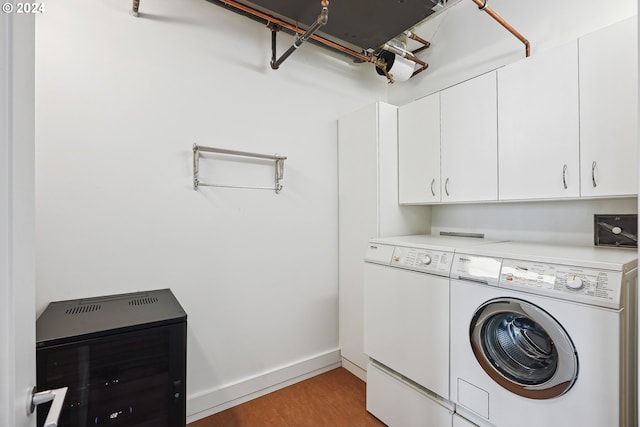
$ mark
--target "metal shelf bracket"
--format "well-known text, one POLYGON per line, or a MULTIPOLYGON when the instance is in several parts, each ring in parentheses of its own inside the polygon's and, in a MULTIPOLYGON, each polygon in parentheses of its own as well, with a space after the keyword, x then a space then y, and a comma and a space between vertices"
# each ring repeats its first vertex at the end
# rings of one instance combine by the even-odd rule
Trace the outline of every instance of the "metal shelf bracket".
POLYGON ((284 172, 284 161, 287 157, 276 155, 269 155, 246 152, 202 146, 193 145, 193 189, 197 191, 200 186, 249 189, 256 189, 273 190, 277 194, 282 190, 283 186, 281 182, 284 172), (275 171, 275 183, 273 187, 251 186, 245 186, 229 185, 205 183, 201 182, 198 177, 199 163, 200 152, 208 152, 233 156, 237 156, 255 158, 274 161, 275 171))

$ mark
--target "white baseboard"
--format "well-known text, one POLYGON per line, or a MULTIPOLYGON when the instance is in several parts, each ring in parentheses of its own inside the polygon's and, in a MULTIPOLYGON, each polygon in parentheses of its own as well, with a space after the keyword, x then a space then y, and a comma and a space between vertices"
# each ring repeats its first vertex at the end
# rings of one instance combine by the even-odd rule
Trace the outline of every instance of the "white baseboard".
POLYGON ((187 423, 193 422, 232 407, 304 380, 341 366, 340 350, 336 349, 329 352, 312 357, 235 383, 197 393, 187 397, 187 423))
POLYGON ((342 367, 343 367, 366 383, 366 370, 348 360, 343 357, 342 360, 342 367))

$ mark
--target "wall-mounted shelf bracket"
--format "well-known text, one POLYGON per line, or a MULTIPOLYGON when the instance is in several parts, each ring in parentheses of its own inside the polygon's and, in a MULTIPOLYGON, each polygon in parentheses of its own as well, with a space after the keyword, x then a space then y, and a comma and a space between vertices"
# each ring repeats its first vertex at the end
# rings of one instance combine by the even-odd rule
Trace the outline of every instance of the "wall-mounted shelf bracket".
POLYGON ((287 157, 276 155, 269 155, 246 152, 202 146, 193 145, 193 185, 196 192, 200 186, 251 189, 259 189, 272 190, 279 194, 283 187, 281 183, 284 171, 284 161, 287 157), (207 152, 233 156, 247 157, 274 161, 275 171, 275 184, 273 187, 251 186, 246 186, 228 185, 204 183, 198 180, 199 160, 200 152, 207 152))

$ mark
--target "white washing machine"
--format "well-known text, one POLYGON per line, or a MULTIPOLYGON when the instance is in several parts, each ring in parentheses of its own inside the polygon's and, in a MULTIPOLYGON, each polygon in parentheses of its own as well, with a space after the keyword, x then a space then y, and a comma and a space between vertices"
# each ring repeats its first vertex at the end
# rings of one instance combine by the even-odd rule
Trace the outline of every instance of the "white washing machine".
POLYGON ((636 311, 637 255, 635 251, 607 248, 567 247, 511 242, 503 242, 470 249, 455 255, 451 273, 451 397, 456 406, 456 412, 480 426, 519 427, 558 426, 593 427, 616 426, 626 427, 637 426, 637 315, 636 311))
POLYGON ((449 276, 455 249, 461 247, 471 247, 488 243, 485 239, 421 235, 384 238, 371 240, 366 251, 364 270, 364 351, 372 359, 367 369, 367 409, 388 425, 400 425, 451 426, 453 406, 449 400, 449 276))

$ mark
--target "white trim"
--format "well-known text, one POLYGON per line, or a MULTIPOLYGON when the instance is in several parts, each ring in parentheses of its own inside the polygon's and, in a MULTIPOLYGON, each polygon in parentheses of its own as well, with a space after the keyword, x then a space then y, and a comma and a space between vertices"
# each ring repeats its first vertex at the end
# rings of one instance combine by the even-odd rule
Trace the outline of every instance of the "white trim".
POLYGON ((342 358, 342 366, 357 377, 363 381, 366 382, 366 375, 367 371, 354 363, 343 357, 342 358))
POLYGON ((12 200, 10 196, 9 173, 11 168, 9 152, 10 137, 9 130, 9 93, 10 87, 8 74, 9 62, 9 48, 11 35, 9 28, 11 18, 10 14, 3 14, 0 18, 0 27, 3 31, 0 36, 0 88, 0 148, 0 304, 0 378, 7 378, 0 383, 0 410, 0 425, 14 425, 13 413, 10 409, 13 405, 13 390, 12 373, 15 365, 13 360, 11 324, 13 320, 12 309, 10 294, 11 290, 10 286, 11 282, 9 273, 10 261, 10 241, 9 236, 11 228, 10 214, 12 210, 12 200))
POLYGON ((31 15, 3 14, 0 19, 0 130, 0 231, 0 309, 3 313, 0 317, 0 376, 3 380, 0 389, 0 424, 15 427, 35 427, 36 421, 35 416, 27 415, 27 400, 36 381, 35 366, 35 293, 34 198, 34 135, 35 17, 31 15))
POLYGON ((288 386, 341 366, 341 358, 339 349, 326 352, 259 375, 217 388, 199 392, 187 397, 187 424, 232 407, 288 386))

